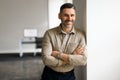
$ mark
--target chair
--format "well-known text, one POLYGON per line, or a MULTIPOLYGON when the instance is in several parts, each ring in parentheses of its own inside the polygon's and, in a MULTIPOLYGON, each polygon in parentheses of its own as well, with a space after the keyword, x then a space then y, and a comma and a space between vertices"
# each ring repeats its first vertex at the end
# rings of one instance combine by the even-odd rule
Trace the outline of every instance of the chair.
POLYGON ((35 49, 34 56, 36 56, 36 54, 41 52, 42 44, 42 39, 44 38, 40 37, 35 37, 35 42, 36 44, 35 49))

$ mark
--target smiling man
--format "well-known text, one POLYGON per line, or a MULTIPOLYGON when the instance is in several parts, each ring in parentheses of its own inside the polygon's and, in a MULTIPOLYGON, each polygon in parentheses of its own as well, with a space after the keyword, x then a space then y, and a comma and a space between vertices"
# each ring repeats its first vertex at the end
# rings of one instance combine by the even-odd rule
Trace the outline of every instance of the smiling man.
POLYGON ((58 16, 61 21, 60 25, 54 28, 47 30, 44 36, 42 44, 42 59, 45 65, 42 76, 42 80, 75 80, 74 69, 75 66, 84 65, 86 65, 87 60, 86 51, 86 45, 84 36, 82 32, 80 32, 80 30, 75 28, 74 25, 76 17, 76 10, 74 5, 70 3, 65 3, 60 7, 60 11, 58 15, 58 16))

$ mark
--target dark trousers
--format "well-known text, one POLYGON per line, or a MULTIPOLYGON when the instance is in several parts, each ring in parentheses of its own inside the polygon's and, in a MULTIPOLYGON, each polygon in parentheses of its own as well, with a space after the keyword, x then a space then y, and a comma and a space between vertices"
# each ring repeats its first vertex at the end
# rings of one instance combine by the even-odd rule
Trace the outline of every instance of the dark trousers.
POLYGON ((75 80, 74 70, 67 72, 64 73, 58 72, 55 71, 46 66, 45 67, 43 71, 42 78, 41 80, 75 80))

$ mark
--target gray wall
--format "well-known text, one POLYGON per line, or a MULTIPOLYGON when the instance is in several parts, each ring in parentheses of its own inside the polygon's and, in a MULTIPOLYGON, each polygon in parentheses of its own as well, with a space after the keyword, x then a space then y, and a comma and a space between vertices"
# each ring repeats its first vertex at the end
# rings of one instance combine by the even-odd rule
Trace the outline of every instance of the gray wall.
MULTIPOLYGON (((76 7, 76 11, 77 13, 75 26, 81 29, 81 31, 84 31, 86 35, 86 0, 73 0, 73 2, 76 7)), ((79 66, 75 68, 76 80, 87 80, 87 66, 79 66)))
POLYGON ((24 29, 33 29, 33 28, 38 30, 38 36, 42 37, 44 33, 48 28, 48 3, 47 1, 49 0, 0 0, 0 53, 9 52, 7 53, 11 52, 15 52, 18 51, 19 47, 19 43, 20 39, 22 39, 24 37, 23 34, 24 29))
POLYGON ((75 26, 80 28, 81 30, 86 32, 86 0, 73 0, 73 2, 76 7, 76 12, 77 16, 76 17, 76 21, 75 26))

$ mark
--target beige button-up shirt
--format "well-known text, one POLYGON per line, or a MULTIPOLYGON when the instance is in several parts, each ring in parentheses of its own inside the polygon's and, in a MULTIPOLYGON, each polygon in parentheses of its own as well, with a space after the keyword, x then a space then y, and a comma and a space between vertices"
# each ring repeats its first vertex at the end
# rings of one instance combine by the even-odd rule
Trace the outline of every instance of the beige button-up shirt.
POLYGON ((82 55, 73 55, 73 51, 79 46, 84 47, 84 49, 86 45, 85 42, 85 38, 83 34, 81 33, 79 29, 73 28, 71 32, 68 34, 63 31, 62 30, 60 26, 56 27, 47 31, 46 32, 43 39, 42 44, 42 59, 45 65, 49 66, 49 67, 55 71, 60 72, 67 72, 71 70, 76 66, 81 65, 85 65, 87 61, 86 48, 84 51, 82 55), (65 53, 69 55, 69 64, 64 65, 62 64, 62 60, 56 58, 52 56, 51 55, 52 51, 54 51, 55 50, 60 51, 65 53))

